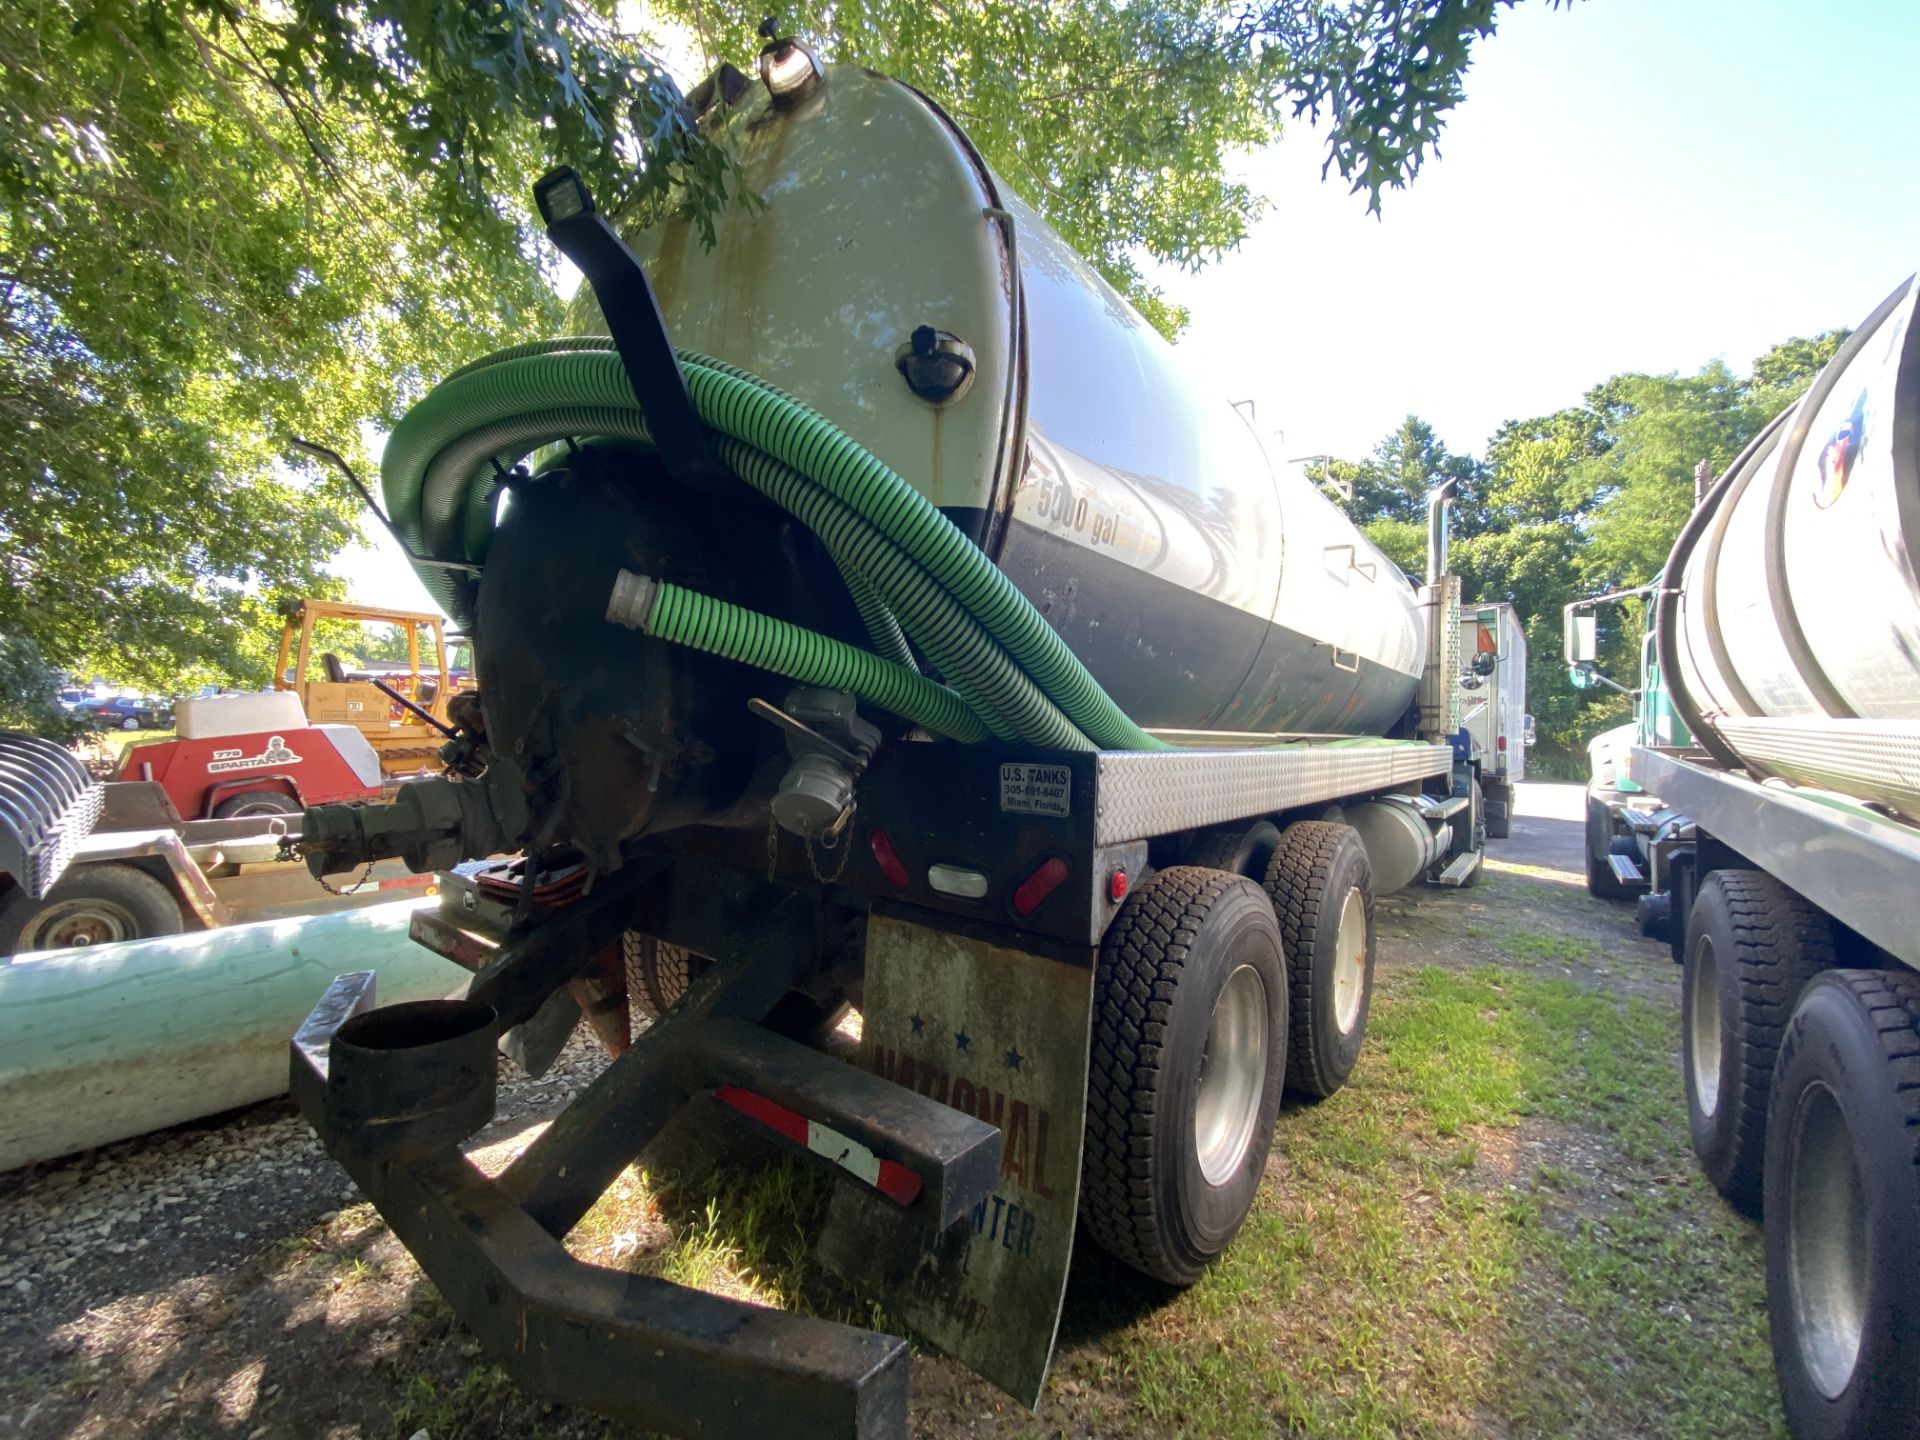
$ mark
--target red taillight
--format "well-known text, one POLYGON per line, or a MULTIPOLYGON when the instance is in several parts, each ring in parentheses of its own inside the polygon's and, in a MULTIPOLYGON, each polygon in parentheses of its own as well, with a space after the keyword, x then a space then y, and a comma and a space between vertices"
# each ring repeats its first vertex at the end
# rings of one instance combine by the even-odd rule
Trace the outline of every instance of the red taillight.
POLYGON ((1024 918, 1032 913, 1054 892, 1067 877, 1070 869, 1065 859, 1054 857, 1042 862, 1013 893, 1012 902, 1014 912, 1024 918))
POLYGON ((897 890, 906 890, 910 882, 910 875, 889 838, 883 831, 876 829, 870 832, 869 846, 872 854, 886 880, 897 890))
POLYGON ((1496 746, 1497 751, 1504 752, 1507 748, 1507 735, 1501 734, 1497 737, 1496 746))
POLYGON ((1110 901, 1117 904, 1124 900, 1129 890, 1129 878, 1125 869, 1116 867, 1109 875, 1107 889, 1110 901))

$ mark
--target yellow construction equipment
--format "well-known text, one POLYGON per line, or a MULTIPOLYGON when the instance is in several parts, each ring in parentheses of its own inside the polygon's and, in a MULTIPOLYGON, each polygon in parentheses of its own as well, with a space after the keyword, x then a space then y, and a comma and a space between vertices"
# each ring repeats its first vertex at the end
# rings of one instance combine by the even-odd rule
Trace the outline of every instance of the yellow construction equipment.
POLYGON ((402 611, 327 600, 303 599, 287 611, 275 672, 275 688, 297 693, 311 723, 349 723, 365 734, 378 755, 383 776, 397 776, 438 769, 437 752, 444 736, 420 714, 397 702, 374 679, 352 673, 337 655, 329 651, 315 652, 315 626, 327 620, 385 623, 403 628, 407 637, 407 672, 381 677, 393 691, 441 726, 447 723, 447 703, 456 687, 449 665, 442 617, 435 613, 402 611), (427 669, 423 670, 423 633, 431 642, 427 669))

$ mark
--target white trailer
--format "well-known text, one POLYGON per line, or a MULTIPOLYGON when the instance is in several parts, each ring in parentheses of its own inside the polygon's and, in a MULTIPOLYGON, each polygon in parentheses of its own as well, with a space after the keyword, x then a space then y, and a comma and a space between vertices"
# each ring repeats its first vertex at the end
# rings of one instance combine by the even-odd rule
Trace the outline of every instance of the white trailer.
POLYGON ((1534 741, 1533 719, 1526 709, 1527 648, 1523 626, 1513 605, 1503 602, 1464 605, 1461 617, 1460 653, 1463 661, 1459 680, 1462 723, 1468 741, 1468 762, 1482 791, 1486 836, 1502 840, 1509 835, 1515 784, 1525 777, 1525 748, 1534 741))

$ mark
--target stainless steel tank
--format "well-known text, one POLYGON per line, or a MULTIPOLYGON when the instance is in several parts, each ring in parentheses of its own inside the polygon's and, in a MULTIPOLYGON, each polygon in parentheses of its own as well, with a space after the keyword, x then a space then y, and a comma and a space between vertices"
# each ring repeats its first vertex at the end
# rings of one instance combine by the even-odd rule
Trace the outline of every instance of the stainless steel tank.
POLYGON ((1909 284, 1849 341, 1849 353, 1836 358, 1800 403, 1782 417, 1729 477, 1710 524, 1686 561, 1678 598, 1680 681, 1705 713, 1750 717, 1920 718, 1920 584, 1914 567, 1920 541, 1920 332, 1914 325, 1915 287, 1909 284))
POLYGON ((1715 486, 1676 544, 1665 582, 1670 592, 1660 624, 1661 660, 1677 709, 1703 743, 1758 771, 1837 788, 1910 814, 1920 813, 1920 393, 1920 328, 1914 324, 1920 289, 1910 278, 1854 333, 1800 402, 1775 420, 1715 486))
MULTIPOLYGON (((817 92, 794 108, 773 108, 758 86, 732 119, 746 185, 763 203, 726 212, 711 250, 678 220, 630 237, 648 266, 675 342, 750 369, 807 401, 885 460, 975 539, 1054 626, 1123 709, 1149 729, 1380 734, 1406 712, 1424 661, 1425 637, 1411 584, 1314 486, 1275 470, 1237 411, 1194 386, 1176 352, 983 163, 963 134, 934 104, 905 85, 852 67, 829 67, 817 92), (913 393, 899 367, 913 333, 924 325, 963 347, 973 372, 958 397, 937 406, 913 393)), ((575 327, 604 329, 591 298, 581 297, 575 327)))

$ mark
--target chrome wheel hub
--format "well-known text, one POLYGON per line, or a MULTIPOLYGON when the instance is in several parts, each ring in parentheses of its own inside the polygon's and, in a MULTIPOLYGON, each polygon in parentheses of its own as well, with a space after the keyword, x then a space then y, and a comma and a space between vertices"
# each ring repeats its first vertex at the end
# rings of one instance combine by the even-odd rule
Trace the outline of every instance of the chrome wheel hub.
POLYGON ((1242 964, 1228 976, 1213 1009, 1196 1089, 1194 1131, 1200 1169, 1208 1185, 1222 1186, 1238 1172, 1251 1142, 1265 1084, 1269 1014, 1266 987, 1254 967, 1242 964))
POLYGON ((1802 1095, 1791 1122, 1788 1183, 1789 1281, 1795 1334, 1809 1375, 1824 1397, 1835 1400, 1846 1390, 1858 1360, 1865 1320, 1869 1275, 1864 1194, 1850 1131, 1837 1099, 1825 1085, 1815 1084, 1802 1095))
POLYGON ((1367 922, 1365 896, 1358 886, 1349 888, 1343 900, 1336 933, 1333 972, 1333 996, 1335 1021, 1340 1035, 1350 1035, 1358 1020, 1366 991, 1367 969, 1367 922))
POLYGON ((1687 1037, 1696 1102, 1703 1116, 1712 1117, 1717 1109, 1722 1054, 1720 997, 1716 954, 1711 939, 1703 934, 1696 939, 1691 954, 1688 981, 1691 1017, 1687 1037))

